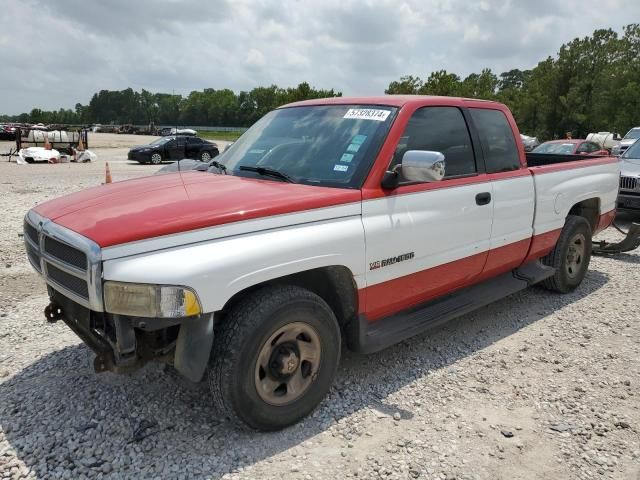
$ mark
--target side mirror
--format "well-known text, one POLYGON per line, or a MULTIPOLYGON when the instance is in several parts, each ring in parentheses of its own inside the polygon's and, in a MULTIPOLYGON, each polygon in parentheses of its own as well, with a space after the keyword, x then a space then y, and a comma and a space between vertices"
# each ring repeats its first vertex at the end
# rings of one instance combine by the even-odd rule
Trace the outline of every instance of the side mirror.
POLYGON ((445 174, 445 156, 440 152, 415 150, 411 150, 404 153, 401 164, 402 166, 402 174, 406 180, 416 182, 434 182, 442 180, 445 174))
POLYGON ((410 150, 405 152, 402 158, 401 164, 396 166, 392 171, 386 172, 382 182, 383 188, 396 188, 399 181, 401 172, 404 179, 410 182, 436 182, 442 180, 445 174, 445 156, 441 152, 416 150, 410 150))

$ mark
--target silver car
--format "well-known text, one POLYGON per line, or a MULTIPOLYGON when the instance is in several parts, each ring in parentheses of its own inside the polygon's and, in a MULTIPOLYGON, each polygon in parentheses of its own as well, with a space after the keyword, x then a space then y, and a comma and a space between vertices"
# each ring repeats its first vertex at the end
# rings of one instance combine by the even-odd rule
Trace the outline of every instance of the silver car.
POLYGON ((612 148, 611 153, 614 155, 622 155, 640 136, 640 127, 635 127, 630 130, 626 134, 619 143, 612 148))
POLYGON ((632 144, 621 156, 621 173, 619 194, 617 203, 619 209, 625 209, 640 210, 640 141, 632 144))

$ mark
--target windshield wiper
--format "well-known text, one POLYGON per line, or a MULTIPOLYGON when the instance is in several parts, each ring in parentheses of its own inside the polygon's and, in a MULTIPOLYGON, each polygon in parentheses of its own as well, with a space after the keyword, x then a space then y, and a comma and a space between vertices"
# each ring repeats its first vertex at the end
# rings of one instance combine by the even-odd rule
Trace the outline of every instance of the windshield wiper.
POLYGON ((219 162, 215 160, 213 160, 208 163, 208 166, 211 167, 211 166, 216 168, 220 171, 225 175, 227 174, 227 170, 226 166, 219 162))
POLYGON ((240 166, 238 170, 244 171, 248 171, 255 172, 263 176, 269 176, 281 179, 290 183, 297 183, 294 179, 288 175, 275 169, 269 167, 265 167, 259 166, 260 167, 252 166, 240 166))

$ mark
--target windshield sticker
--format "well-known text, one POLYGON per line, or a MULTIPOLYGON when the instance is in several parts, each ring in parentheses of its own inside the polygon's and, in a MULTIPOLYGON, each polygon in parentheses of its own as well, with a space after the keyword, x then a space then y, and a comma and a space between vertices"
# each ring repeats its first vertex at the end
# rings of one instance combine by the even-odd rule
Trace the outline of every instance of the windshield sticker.
POLYGON ((344 153, 341 158, 340 161, 346 163, 351 163, 352 160, 354 156, 353 154, 345 153, 344 153))
POLYGON ((353 144, 359 144, 357 145, 363 144, 367 137, 368 136, 360 134, 354 136, 351 142, 353 144))
POLYGON ((361 145, 359 144, 355 144, 351 143, 347 148, 347 152, 358 152, 358 149, 359 151, 361 145))
POLYGON ((344 172, 348 171, 349 166, 347 165, 343 165, 335 164, 333 170, 335 171, 344 172))
POLYGON ((263 149, 253 149, 248 152, 250 154, 261 154, 265 152, 267 150, 263 149))
POLYGON ((343 118, 348 119, 372 120, 384 122, 390 114, 390 110, 368 109, 349 109, 346 113, 343 118))

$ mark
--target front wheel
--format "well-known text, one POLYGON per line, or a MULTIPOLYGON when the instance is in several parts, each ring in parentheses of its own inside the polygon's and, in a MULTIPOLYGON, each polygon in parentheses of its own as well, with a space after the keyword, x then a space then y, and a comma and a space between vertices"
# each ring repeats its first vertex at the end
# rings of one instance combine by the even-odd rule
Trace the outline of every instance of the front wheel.
POLYGON ((257 291, 230 311, 216 333, 208 374, 210 388, 216 405, 229 416, 238 418, 250 426, 260 430, 278 430, 294 423, 305 417, 321 402, 331 387, 339 361, 341 336, 335 315, 325 301, 310 291, 294 286, 273 286, 257 291))
POLYGON ((212 158, 212 156, 210 152, 208 151, 202 151, 200 154, 200 160, 203 162, 209 162, 212 158))
POLYGON ((153 153, 151 156, 151 163, 155 165, 159 165, 162 161, 162 155, 159 153, 153 153))
POLYGON ((585 218, 580 216, 569 215, 566 221, 554 250, 543 259, 543 263, 556 269, 555 274, 542 282, 542 286, 550 290, 562 293, 568 293, 578 287, 585 277, 590 262, 592 247, 592 241, 591 226, 585 218))

